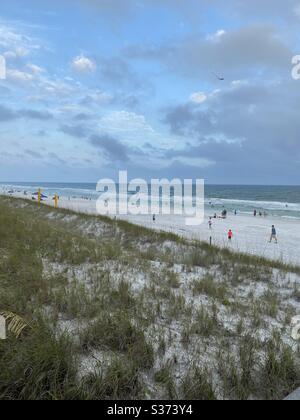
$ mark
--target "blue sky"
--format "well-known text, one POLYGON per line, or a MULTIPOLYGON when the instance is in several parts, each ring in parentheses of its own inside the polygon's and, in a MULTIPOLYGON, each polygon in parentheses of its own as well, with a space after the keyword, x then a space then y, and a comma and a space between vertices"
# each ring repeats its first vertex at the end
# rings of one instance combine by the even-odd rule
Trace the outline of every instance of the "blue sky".
POLYGON ((300 20, 300 0, 230 0, 226 2, 219 0, 42 0, 25 0, 11 0, 0 6, 0 54, 6 58, 7 78, 0 81, 0 181, 96 182, 101 177, 115 177, 118 170, 128 169, 130 176, 150 179, 157 176, 199 178, 205 177, 207 183, 300 184, 300 129, 299 106, 300 82, 291 79, 292 57, 300 52, 299 26, 300 20), (213 73, 225 77, 221 82, 213 73))

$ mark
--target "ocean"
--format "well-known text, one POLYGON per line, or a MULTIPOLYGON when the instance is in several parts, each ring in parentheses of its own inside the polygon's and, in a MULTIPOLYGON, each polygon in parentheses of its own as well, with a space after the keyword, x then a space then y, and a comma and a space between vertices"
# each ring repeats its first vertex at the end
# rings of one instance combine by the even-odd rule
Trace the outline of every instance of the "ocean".
MULTIPOLYGON (((238 213, 245 214, 253 214, 254 209, 279 217, 296 219, 300 219, 300 186, 267 186, 223 185, 205 185, 205 204, 206 212, 218 212, 225 208, 230 212, 237 210, 238 213)), ((33 194, 39 187, 47 197, 56 194, 66 197, 97 199, 99 195, 96 191, 96 184, 90 183, 28 183, 20 182, 18 183, 1 183, 1 188, 7 190, 12 189, 16 191, 26 191, 33 194)))

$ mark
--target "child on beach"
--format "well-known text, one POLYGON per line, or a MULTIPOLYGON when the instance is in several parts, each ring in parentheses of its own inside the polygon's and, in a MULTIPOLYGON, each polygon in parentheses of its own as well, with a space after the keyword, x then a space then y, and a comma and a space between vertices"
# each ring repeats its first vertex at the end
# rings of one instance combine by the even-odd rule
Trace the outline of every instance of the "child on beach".
POLYGON ((228 239, 231 243, 231 241, 233 237, 233 233, 231 229, 230 229, 228 233, 228 239))
POLYGON ((269 243, 271 243, 274 238, 275 241, 277 245, 278 242, 276 229, 274 225, 272 225, 271 235, 269 243))

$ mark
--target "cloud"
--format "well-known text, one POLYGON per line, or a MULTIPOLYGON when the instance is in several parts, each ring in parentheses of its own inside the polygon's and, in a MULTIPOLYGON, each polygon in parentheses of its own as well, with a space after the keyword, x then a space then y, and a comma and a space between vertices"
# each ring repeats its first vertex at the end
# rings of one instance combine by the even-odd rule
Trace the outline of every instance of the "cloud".
MULTIPOLYGON (((32 57, 33 53, 42 52, 41 42, 30 35, 29 28, 18 22, 0 25, 0 49, 7 59, 9 74, 5 85, 11 89, 8 105, 0 107, 0 121, 8 123, 15 120, 29 119, 34 121, 33 132, 47 128, 47 135, 54 140, 56 146, 66 140, 62 154, 75 143, 79 154, 93 154, 93 163, 101 155, 117 164, 124 161, 142 171, 144 167, 167 168, 178 172, 182 169, 201 168, 210 176, 218 176, 218 180, 227 180, 237 172, 243 180, 267 179, 267 174, 297 178, 296 169, 300 161, 298 142, 299 125, 298 116, 297 84, 289 83, 291 60, 298 39, 293 24, 299 21, 299 0, 232 0, 226 2, 219 0, 98 0, 70 0, 69 17, 72 21, 79 16, 82 24, 76 36, 81 44, 68 63, 61 45, 53 45, 56 55, 32 57), (91 6, 98 24, 108 26, 96 33, 106 45, 97 52, 92 49, 75 57, 87 38, 92 40, 95 32, 86 28, 86 15, 78 7, 79 3, 91 6), (61 136, 55 136, 46 122, 55 118, 61 136), (76 80, 80 74, 94 75, 84 83, 76 80), (148 80, 156 84, 157 94, 147 89, 148 80), (152 31, 163 19, 166 24, 161 31, 152 31), (43 102, 21 105, 29 97, 43 102), (220 83, 213 75, 213 71, 225 77, 225 81, 220 83), (49 64, 45 68, 38 66, 44 59, 49 64), (145 17, 142 30, 137 31, 139 23, 145 17), (65 136, 84 140, 79 142, 73 141, 65 136)), ((55 43, 58 37, 50 19, 48 29, 42 33, 55 43)), ((18 124, 6 124, 12 130, 21 131, 22 121, 18 124)), ((61 4, 62 22, 65 16, 66 1, 56 1, 61 4)), ((38 9, 48 9, 51 2, 47 0, 38 9)), ((95 38, 88 48, 95 48, 95 38)), ((41 13, 36 19, 42 19, 45 15, 41 13)), ((28 150, 34 149, 28 141, 28 150)), ((48 157, 59 163, 55 156, 48 157)), ((65 42, 71 42, 72 35, 65 42)))
POLYGON ((92 135, 90 138, 90 142, 94 147, 99 149, 104 152, 106 156, 109 160, 125 162, 129 160, 128 154, 128 150, 119 140, 108 135, 92 135))
POLYGON ((86 138, 89 134, 90 132, 89 128, 83 125, 63 125, 60 127, 60 131, 63 132, 63 133, 75 138, 80 139, 86 138))
POLYGON ((274 17, 287 21, 290 25, 293 21, 293 18, 296 18, 295 10, 299 4, 299 0, 287 0, 283 2, 282 0, 242 0, 244 1, 236 0, 232 0, 229 2, 227 2, 228 12, 240 17, 253 18, 258 18, 266 20, 273 20, 274 17))
POLYGON ((144 115, 137 114, 133 112, 129 112, 124 110, 122 111, 114 111, 109 113, 100 120, 99 124, 103 129, 108 130, 115 131, 123 133, 137 134, 139 133, 143 135, 153 135, 154 131, 152 127, 148 124, 144 115))
POLYGON ((8 108, 0 105, 0 122, 6 122, 11 121, 17 118, 17 116, 15 112, 8 108))
POLYGON ((104 82, 109 84, 113 87, 118 86, 122 86, 122 88, 130 88, 131 90, 135 90, 143 88, 149 90, 152 86, 149 81, 146 81, 139 76, 132 68, 129 62, 121 56, 116 57, 104 58, 98 61, 99 73, 101 78, 104 82))
POLYGON ((66 165, 66 161, 58 156, 57 154, 53 152, 49 152, 48 155, 48 157, 52 160, 56 161, 60 164, 62 165, 66 165))
POLYGON ((43 121, 47 121, 53 119, 53 114, 47 111, 40 111, 29 109, 24 109, 19 111, 18 111, 17 115, 22 118, 26 118, 38 120, 43 121))
POLYGON ((41 74, 45 72, 45 70, 39 66, 38 66, 34 64, 27 64, 26 67, 30 70, 32 74, 37 75, 41 74))
POLYGON ((72 67, 76 72, 83 73, 92 73, 96 71, 97 69, 97 67, 94 61, 88 58, 83 55, 82 55, 74 58, 72 62, 72 67))
POLYGON ((2 97, 6 96, 10 96, 11 92, 12 93, 11 89, 6 86, 4 86, 0 85, 0 94, 2 97))
POLYGON ((35 76, 31 73, 24 72, 16 69, 7 69, 7 79, 13 81, 13 82, 22 83, 32 82, 35 78, 35 76))
POLYGON ((175 164, 176 165, 182 165, 188 167, 193 167, 199 169, 204 169, 215 165, 215 161, 205 158, 188 156, 184 156, 184 152, 183 155, 177 157, 167 161, 169 165, 170 166, 175 164))
POLYGON ((189 101, 196 103, 196 104, 200 104, 204 103, 207 99, 207 97, 205 93, 201 92, 196 92, 192 94, 191 94, 189 99, 191 100, 189 101))
MULTIPOLYGON (((225 19, 226 21, 247 22, 251 21, 256 22, 273 23, 274 21, 287 24, 296 28, 299 23, 299 0, 231 0, 227 2, 223 0, 162 0, 158 1, 148 0, 77 0, 81 5, 88 6, 93 12, 98 12, 98 16, 103 19, 104 24, 109 23, 109 28, 115 31, 120 30, 124 25, 129 24, 142 12, 153 12, 153 10, 161 12, 166 12, 182 23, 191 25, 196 29, 207 20, 207 16, 209 12, 218 20, 225 19)), ((75 0, 68 0, 73 5, 75 0)))
POLYGON ((202 77, 208 80, 213 81, 212 71, 225 73, 226 78, 236 79, 241 77, 245 78, 255 75, 259 72, 268 72, 269 77, 275 71, 286 71, 290 63, 292 51, 278 35, 276 27, 271 25, 254 24, 234 30, 223 32, 216 43, 214 37, 194 35, 182 40, 155 47, 137 45, 125 48, 124 53, 128 58, 159 61, 167 67, 169 71, 175 72, 185 77, 197 78, 202 77))
POLYGON ((92 117, 90 114, 88 114, 83 112, 81 113, 76 114, 73 118, 74 121, 88 121, 93 118, 92 117))
POLYGON ((0 106, 0 121, 3 122, 8 122, 22 118, 25 118, 35 120, 45 121, 53 119, 53 115, 50 112, 46 111, 40 111, 31 109, 27 109, 13 110, 4 106, 0 106))
POLYGON ((221 41, 221 38, 225 35, 227 31, 226 31, 222 29, 219 30, 211 35, 210 33, 207 37, 207 39, 210 41, 217 42, 221 41))
POLYGON ((27 149, 25 151, 26 155, 30 156, 31 158, 40 159, 38 160, 43 159, 43 157, 40 153, 33 150, 27 149))
POLYGON ((41 97, 44 97, 44 99, 49 99, 49 97, 61 99, 76 93, 79 88, 69 83, 67 83, 63 80, 55 78, 49 78, 43 77, 39 79, 37 85, 35 86, 41 97))
POLYGON ((33 52, 41 49, 41 45, 40 41, 32 37, 27 35, 26 31, 23 25, 17 22, 6 22, 2 20, 0 23, 0 49, 4 51, 4 56, 8 59, 14 59, 23 58, 27 56, 33 52))
POLYGON ((9 59, 15 60, 13 59, 23 58, 29 55, 30 51, 27 49, 23 47, 18 47, 13 51, 7 51, 2 55, 4 55, 6 59, 11 60, 9 59))
POLYGON ((215 169, 207 172, 208 176, 221 178, 222 171, 228 182, 239 174, 239 182, 261 183, 270 181, 282 183, 299 182, 299 177, 293 169, 299 166, 300 158, 300 146, 299 142, 300 124, 299 114, 297 110, 297 97, 299 93, 292 80, 279 83, 266 83, 262 84, 257 82, 234 83, 225 89, 209 96, 205 109, 189 102, 169 108, 166 114, 165 121, 173 134, 182 136, 183 140, 189 139, 182 151, 169 151, 169 158, 176 156, 182 156, 212 160, 216 162, 215 169))
POLYGON ((108 104, 112 102, 113 101, 113 97, 111 94, 97 90, 89 92, 82 98, 81 102, 82 105, 101 104, 108 104))

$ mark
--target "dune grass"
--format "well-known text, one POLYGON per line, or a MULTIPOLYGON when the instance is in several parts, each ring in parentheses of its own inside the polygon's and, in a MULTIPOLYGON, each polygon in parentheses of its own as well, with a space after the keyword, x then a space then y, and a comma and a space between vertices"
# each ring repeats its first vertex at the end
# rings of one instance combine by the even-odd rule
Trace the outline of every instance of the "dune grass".
POLYGON ((186 241, 172 234, 151 231, 125 222, 116 222, 108 218, 81 215, 65 210, 59 210, 25 201, 0 197, 0 312, 7 311, 19 315, 29 326, 18 338, 8 333, 8 339, 0 342, 0 399, 16 400, 117 399, 161 398, 180 399, 281 399, 300 385, 299 350, 290 338, 288 321, 296 311, 299 300, 298 268, 209 246, 205 244, 186 241), (278 275, 282 279, 286 279, 286 285, 278 287, 278 275), (291 275, 296 276, 294 281, 289 280, 291 275))

